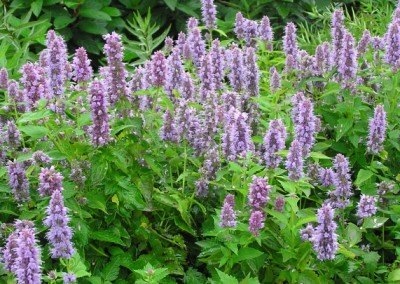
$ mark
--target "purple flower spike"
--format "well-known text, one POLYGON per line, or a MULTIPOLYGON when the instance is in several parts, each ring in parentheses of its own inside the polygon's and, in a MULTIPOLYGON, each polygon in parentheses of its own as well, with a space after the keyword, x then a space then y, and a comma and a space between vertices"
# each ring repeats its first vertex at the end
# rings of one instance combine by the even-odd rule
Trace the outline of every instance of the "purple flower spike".
POLYGON ((334 160, 334 168, 336 172, 336 177, 334 185, 335 185, 335 190, 332 194, 333 200, 333 206, 340 208, 345 208, 349 203, 348 198, 352 196, 351 186, 352 187, 351 181, 350 170, 349 162, 347 158, 341 154, 337 154, 334 160))
POLYGON ((74 273, 63 273, 63 278, 64 284, 76 283, 76 277, 74 273))
POLYGON ((34 153, 33 152, 32 158, 34 162, 34 163, 39 164, 50 164, 52 161, 52 159, 46 154, 42 151, 39 150, 34 153))
POLYGON ((304 241, 311 241, 312 238, 315 233, 315 229, 311 224, 307 224, 306 228, 300 230, 300 236, 303 242, 304 241))
POLYGON ((215 89, 222 89, 223 85, 222 83, 224 76, 224 67, 226 63, 223 54, 222 49, 220 45, 220 41, 218 39, 214 39, 212 43, 210 52, 211 60, 213 66, 212 71, 213 69, 213 78, 215 89))
POLYGON ((10 80, 8 85, 8 89, 7 91, 10 105, 13 110, 15 109, 19 112, 25 112, 26 104, 26 100, 24 92, 21 90, 19 90, 19 86, 18 82, 14 80, 10 80))
POLYGON ((249 221, 249 230, 253 235, 257 237, 260 233, 259 232, 263 227, 264 229, 264 214, 260 211, 253 211, 251 214, 249 221))
POLYGON ((298 108, 298 112, 297 116, 293 119, 295 123, 295 139, 301 144, 302 150, 302 154, 304 158, 308 157, 315 142, 316 124, 315 122, 316 118, 313 112, 313 105, 310 99, 304 99, 299 102, 298 108))
POLYGON ((336 173, 332 170, 334 169, 329 168, 325 169, 326 168, 321 168, 319 172, 320 174, 320 181, 321 185, 327 187, 335 184, 336 178, 337 180, 336 173))
POLYGON ((285 74, 289 74, 294 70, 296 69, 297 63, 297 62, 294 56, 290 54, 286 56, 285 63, 285 68, 284 70, 285 74))
POLYGON ((49 79, 51 89, 54 95, 62 96, 64 93, 64 85, 67 80, 67 76, 66 67, 68 61, 67 48, 65 43, 62 37, 55 34, 54 31, 50 30, 47 35, 47 51, 48 49, 47 57, 47 71, 49 79))
POLYGON ((207 197, 208 194, 209 182, 205 177, 201 177, 200 179, 195 182, 196 190, 196 196, 202 198, 207 197))
POLYGON ((5 135, 5 140, 10 147, 15 148, 19 147, 20 143, 21 137, 20 133, 14 121, 10 120, 11 121, 7 121, 7 127, 5 135))
POLYGON ((214 4, 214 0, 202 0, 202 8, 201 6, 203 21, 207 29, 215 29, 216 27, 216 7, 214 4))
POLYGON ((235 20, 235 27, 234 31, 238 39, 244 39, 245 33, 245 19, 242 14, 241 12, 237 12, 235 20))
POLYGON ((276 66, 272 66, 270 69, 270 87, 271 93, 276 93, 281 87, 281 81, 280 76, 275 67, 276 66))
POLYGON ((249 46, 255 46, 256 42, 257 42, 256 39, 258 36, 258 25, 257 21, 246 19, 244 23, 245 32, 244 39, 248 47, 249 46))
POLYGON ((26 175, 26 171, 23 164, 15 162, 9 161, 7 165, 9 179, 9 183, 14 198, 17 202, 21 202, 30 200, 29 189, 29 181, 26 175))
POLYGON ((190 73, 186 72, 188 73, 184 73, 182 80, 183 80, 182 83, 181 87, 180 92, 181 93, 183 98, 187 100, 193 100, 193 99, 195 95, 195 89, 193 81, 191 77, 190 73))
POLYGON ((74 81, 78 83, 85 82, 91 80, 93 73, 92 66, 91 68, 90 62, 91 62, 88 58, 86 51, 83 47, 81 47, 77 49, 75 55, 73 59, 73 77, 74 81))
POLYGON ((273 37, 273 33, 268 16, 264 16, 262 19, 258 29, 259 38, 267 44, 267 50, 272 51, 273 47, 272 46, 273 37))
POLYGON ((167 36, 164 41, 165 49, 166 49, 166 53, 169 54, 172 50, 174 46, 174 42, 172 38, 169 36, 167 36))
POLYGON ((286 168, 288 171, 288 178, 294 181, 297 181, 301 179, 303 175, 303 164, 302 147, 299 141, 295 140, 294 140, 291 145, 289 149, 289 152, 287 158, 286 164, 286 168))
POLYGON ((275 199, 274 206, 274 210, 278 212, 283 212, 284 207, 285 203, 285 201, 284 197, 280 195, 281 196, 279 196, 275 199))
POLYGON ((236 215, 234 210, 235 202, 234 195, 230 194, 229 194, 225 197, 224 201, 223 206, 221 210, 221 214, 219 226, 224 228, 228 227, 235 228, 237 224, 236 219, 236 215))
POLYGON ((205 44, 204 40, 202 38, 201 33, 199 28, 195 27, 195 28, 190 29, 187 40, 187 43, 189 47, 190 53, 191 59, 192 57, 193 62, 196 67, 200 67, 201 60, 204 55, 206 51, 205 44))
POLYGON ((4 67, 0 69, 0 89, 7 90, 8 86, 8 74, 7 69, 5 69, 4 67))
POLYGON ((160 130, 160 138, 165 141, 170 141, 175 143, 179 142, 179 132, 176 128, 176 126, 174 122, 174 118, 169 110, 166 110, 163 116, 163 121, 164 121, 163 125, 160 130))
POLYGON ((374 113, 374 117, 370 119, 369 124, 369 132, 367 146, 368 151, 374 154, 378 154, 379 152, 383 150, 383 143, 385 139, 387 124, 386 117, 386 113, 382 104, 375 107, 374 113))
POLYGON ((343 39, 343 46, 340 52, 338 67, 339 78, 340 78, 343 88, 348 88, 352 85, 350 83, 356 79, 357 69, 357 52, 355 48, 354 37, 348 32, 346 32, 343 39))
POLYGON ((199 23, 197 18, 193 17, 190 17, 187 22, 187 26, 188 30, 189 30, 193 29, 198 28, 199 23))
POLYGON ((230 83, 233 88, 234 91, 239 92, 245 89, 246 87, 246 81, 245 74, 246 74, 244 66, 243 57, 242 51, 237 47, 235 47, 231 50, 230 57, 230 72, 228 76, 229 78, 230 83))
POLYGON ((25 227, 19 230, 18 235, 17 245, 16 252, 17 257, 15 261, 15 272, 17 281, 18 283, 41 284, 41 269, 40 265, 41 263, 39 250, 37 246, 37 241, 35 237, 35 233, 34 228, 25 227))
POLYGON ((127 85, 126 80, 127 76, 127 72, 125 68, 125 64, 122 62, 123 56, 123 47, 121 41, 121 35, 113 32, 104 36, 106 43, 104 46, 104 52, 107 58, 107 62, 108 66, 106 79, 108 88, 109 98, 109 104, 114 105, 121 97, 125 97, 127 94, 127 85))
POLYGON ((183 56, 186 43, 186 34, 184 32, 180 32, 178 35, 178 38, 176 42, 176 46, 180 52, 180 55, 183 56))
POLYGON ((167 60, 166 66, 165 83, 164 89, 167 95, 171 98, 172 98, 173 94, 173 90, 179 90, 181 87, 183 79, 184 73, 184 69, 181 58, 179 49, 176 46, 172 51, 167 60))
POLYGON ((18 232, 12 232, 7 239, 6 245, 5 246, 3 250, 3 257, 4 265, 5 269, 9 272, 16 273, 16 268, 15 264, 17 257, 18 239, 18 232))
POLYGON ((214 79, 214 75, 213 77, 214 72, 213 68, 212 59, 210 54, 205 54, 202 59, 201 62, 200 72, 199 76, 200 80, 200 98, 203 102, 204 101, 206 100, 209 93, 214 91, 215 90, 214 79))
POLYGON ((360 200, 357 207, 357 216, 361 218, 371 217, 372 216, 376 214, 377 210, 377 208, 375 204, 377 202, 377 198, 373 196, 369 196, 362 194, 360 198, 360 200))
POLYGON ((397 21, 390 24, 385 38, 386 44, 385 43, 386 48, 385 55, 385 62, 389 64, 393 67, 393 70, 398 70, 400 67, 400 41, 399 43, 400 35, 400 22, 398 21, 397 21))
POLYGON ((50 87, 49 80, 46 78, 45 71, 42 67, 36 64, 31 63, 27 63, 22 66, 20 72, 23 74, 20 80, 24 87, 24 96, 27 100, 27 109, 31 110, 36 108, 38 100, 42 98, 49 100, 51 99, 50 91, 50 87))
POLYGON ((108 103, 106 95, 104 86, 102 82, 96 79, 89 86, 90 101, 92 124, 89 128, 89 132, 91 137, 92 144, 96 147, 101 146, 108 144, 110 137, 110 132, 108 110, 108 103))
POLYGON ((344 18, 343 11, 341 10, 335 10, 332 16, 331 30, 332 38, 332 62, 334 66, 339 66, 341 61, 340 56, 341 50, 343 46, 344 40, 345 31, 344 24, 344 18))
POLYGON ((152 82, 153 86, 159 87, 164 86, 165 82, 166 70, 166 60, 164 54, 160 51, 156 51, 152 56, 151 64, 152 78, 152 82))
POLYGON ((51 168, 41 168, 41 171, 39 175, 39 185, 38 190, 41 197, 47 196, 51 196, 53 192, 57 190, 61 191, 63 190, 62 183, 62 182, 64 178, 60 173, 56 172, 54 166, 49 167, 51 168))
POLYGON ((245 57, 246 73, 247 88, 250 97, 258 97, 259 95, 259 71, 257 63, 257 57, 255 52, 255 48, 251 47, 247 47, 246 50, 245 57))
POLYGON ((253 181, 249 185, 249 191, 248 200, 252 211, 257 210, 258 210, 262 211, 266 206, 269 199, 269 197, 268 196, 271 190, 271 186, 268 184, 268 180, 269 179, 260 177, 254 176, 253 177, 253 181))
POLYGON ((369 31, 370 30, 366 30, 368 29, 364 30, 363 34, 358 43, 357 48, 357 56, 360 57, 366 52, 369 44, 370 44, 371 40, 371 35, 369 31))
POLYGON ((267 168, 273 169, 277 168, 282 160, 282 158, 275 153, 284 149, 285 149, 285 141, 287 136, 286 129, 284 125, 281 120, 272 120, 269 125, 269 128, 264 138, 264 145, 265 151, 264 158, 267 168))
POLYGON ((292 55, 294 60, 297 60, 297 56, 298 48, 296 38, 296 26, 292 23, 288 23, 285 28, 285 34, 283 38, 283 49, 285 53, 286 56, 291 55, 292 55))
POLYGON ((317 254, 317 259, 322 260, 334 259, 336 252, 338 248, 338 244, 336 230, 337 226, 333 219, 334 217, 334 210, 329 203, 325 203, 318 211, 318 222, 319 224, 316 228, 311 240, 314 249, 317 254))
POLYGON ((47 215, 43 222, 45 226, 51 227, 50 228, 49 232, 47 232, 46 236, 52 246, 50 250, 52 258, 66 258, 68 259, 72 257, 74 253, 74 250, 71 242, 72 236, 72 229, 68 226, 69 218, 67 214, 67 209, 64 205, 64 202, 62 194, 60 190, 53 191, 49 205, 46 211, 47 215))

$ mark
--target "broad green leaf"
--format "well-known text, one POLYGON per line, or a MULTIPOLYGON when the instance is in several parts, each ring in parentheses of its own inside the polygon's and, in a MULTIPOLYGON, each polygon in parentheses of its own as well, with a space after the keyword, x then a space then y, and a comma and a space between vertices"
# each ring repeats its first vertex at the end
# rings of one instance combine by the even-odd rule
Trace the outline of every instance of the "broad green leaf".
POLYGON ((43 2, 43 0, 34 0, 36 1, 32 2, 31 7, 33 14, 37 17, 39 16, 42 8, 43 2))
POLYGON ((369 217, 364 219, 364 224, 363 222, 362 228, 365 229, 374 228, 372 229, 380 228, 388 219, 388 218, 376 216, 377 217, 369 217))
POLYGON ((79 13, 79 14, 81 17, 93 19, 105 21, 110 21, 112 20, 110 16, 106 13, 102 11, 91 9, 81 9, 79 13))
POLYGON ((331 158, 321 153, 317 152, 311 152, 310 154, 311 158, 315 159, 316 160, 330 160, 331 158))
POLYGON ((374 174, 373 172, 368 170, 360 169, 360 170, 357 175, 356 182, 355 180, 355 185, 358 186, 362 185, 365 181, 369 180, 374 174))
POLYGON ((389 273, 388 277, 388 281, 390 282, 399 283, 400 279, 400 268, 398 268, 394 270, 389 273))
POLYGON ((40 111, 26 113, 21 116, 18 121, 20 123, 24 123, 34 121, 45 118, 50 117, 53 113, 52 111, 45 109, 40 111))
POLYGON ((227 274, 223 272, 218 269, 216 269, 216 270, 221 281, 221 283, 237 284, 239 283, 237 279, 233 276, 227 274))
POLYGON ((176 6, 178 1, 176 0, 164 0, 164 1, 167 5, 172 11, 175 11, 176 6))
POLYGON ((117 17, 121 16, 121 13, 119 9, 114 7, 105 7, 100 10, 106 13, 110 16, 113 17, 117 17))
POLYGON ((376 271, 378 262, 380 258, 380 256, 377 252, 373 251, 374 252, 369 252, 364 254, 362 257, 364 261, 366 270, 371 273, 373 273, 376 271))
POLYGON ((317 284, 321 283, 321 282, 318 276, 314 271, 310 270, 305 270, 307 271, 304 271, 299 274, 298 283, 307 284, 317 284))
POLYGON ((113 259, 111 261, 106 264, 103 268, 101 273, 103 277, 106 281, 113 281, 117 279, 119 274, 120 267, 120 263, 117 260, 113 259))
POLYGON ((239 248, 238 255, 233 257, 233 262, 236 263, 246 260, 248 260, 256 258, 262 255, 263 253, 263 252, 253 248, 249 247, 245 247, 240 249, 239 248))
POLYGON ((100 35, 106 34, 108 32, 106 28, 107 23, 102 21, 88 20, 80 20, 78 24, 79 29, 83 31, 91 34, 100 35))
POLYGON ((350 130, 353 125, 353 120, 350 118, 345 118, 337 120, 336 128, 336 141, 338 141, 350 130))
POLYGON ((18 127, 20 131, 24 132, 27 135, 33 138, 34 139, 38 139, 43 137, 49 134, 49 132, 47 128, 42 126, 36 126, 30 125, 32 126, 22 126, 18 127))
POLYGON ((56 29, 62 29, 66 27, 73 22, 74 22, 75 19, 69 16, 63 15, 62 16, 56 17, 54 21, 54 25, 56 29))
POLYGON ((119 244, 119 245, 123 246, 125 245, 123 241, 121 240, 119 236, 118 236, 111 230, 103 230, 101 231, 94 231, 90 233, 89 238, 95 240, 113 243, 119 244))
POLYGON ((351 247, 355 245, 361 241, 362 237, 362 232, 360 228, 354 224, 350 222, 346 228, 346 235, 349 242, 349 246, 351 247))

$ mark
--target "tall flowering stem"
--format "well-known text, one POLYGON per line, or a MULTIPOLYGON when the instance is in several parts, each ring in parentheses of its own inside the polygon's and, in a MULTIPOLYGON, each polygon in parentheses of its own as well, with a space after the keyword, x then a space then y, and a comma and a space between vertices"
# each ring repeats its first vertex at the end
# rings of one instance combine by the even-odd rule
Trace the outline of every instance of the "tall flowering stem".
POLYGON ((345 208, 349 203, 348 198, 352 196, 353 194, 351 190, 352 186, 350 173, 350 169, 349 162, 347 158, 341 154, 337 154, 334 160, 334 167, 336 175, 336 178, 334 182, 335 191, 331 193, 332 205, 339 208, 345 208))
POLYGON ((332 62, 334 66, 339 66, 340 62, 340 54, 344 41, 345 30, 344 25, 344 18, 343 11, 341 10, 335 10, 332 16, 331 30, 332 38, 332 62))
POLYGON ((216 7, 214 4, 214 0, 203 0, 201 1, 202 5, 201 9, 202 13, 203 21, 204 22, 207 29, 211 30, 216 28, 216 7))
POLYGON ((253 177, 253 181, 249 185, 249 193, 248 198, 249 204, 252 210, 258 210, 262 211, 266 206, 269 199, 269 194, 271 190, 271 186, 268 184, 268 180, 265 176, 265 178, 254 176, 253 177))
POLYGON ((367 146, 368 151, 374 154, 378 154, 379 152, 383 150, 383 143, 385 139, 387 124, 386 117, 386 113, 382 104, 375 107, 374 113, 374 117, 370 119, 369 124, 369 132, 367 146))
POLYGON ((287 168, 289 174, 288 175, 289 179, 296 181, 300 180, 303 176, 303 167, 304 163, 302 153, 302 147, 300 142, 296 140, 294 140, 291 145, 289 149, 289 150, 286 163, 286 170, 287 168))
POLYGON ((269 129, 264 137, 264 144, 265 152, 264 157, 265 163, 267 168, 273 169, 277 168, 282 160, 280 156, 275 153, 282 150, 285 148, 285 141, 287 136, 286 129, 284 125, 281 120, 272 120, 269 125, 269 129))
POLYGON ((47 71, 49 79, 51 89, 54 95, 61 96, 64 94, 64 85, 67 80, 67 76, 68 76, 66 68, 68 61, 67 48, 65 43, 62 37, 55 34, 54 30, 50 30, 47 35, 47 71))
POLYGON ((23 163, 20 163, 9 161, 7 166, 9 179, 9 184, 11 188, 11 191, 16 201, 21 202, 30 200, 29 187, 29 183, 23 163))
POLYGON ((230 228, 236 227, 237 224, 236 219, 236 215, 234 209, 235 204, 234 195, 230 194, 229 194, 225 197, 224 202, 221 211, 220 224, 219 222, 220 227, 232 227, 230 228))
POLYGON ((39 185, 38 190, 41 197, 47 196, 51 196, 53 192, 57 190, 61 191, 63 189, 62 184, 62 182, 64 178, 59 172, 56 172, 54 166, 49 167, 51 168, 41 168, 41 171, 39 175, 39 185))
POLYGON ((73 78, 75 82, 80 83, 85 82, 91 80, 93 73, 93 71, 85 49, 83 47, 79 47, 81 48, 76 49, 75 56, 74 56, 72 65, 73 69, 73 78))
POLYGON ((90 101, 92 124, 89 129, 90 137, 91 135, 92 144, 97 147, 98 146, 102 146, 109 143, 110 137, 110 132, 108 110, 108 102, 103 82, 96 79, 91 83, 89 87, 90 101))

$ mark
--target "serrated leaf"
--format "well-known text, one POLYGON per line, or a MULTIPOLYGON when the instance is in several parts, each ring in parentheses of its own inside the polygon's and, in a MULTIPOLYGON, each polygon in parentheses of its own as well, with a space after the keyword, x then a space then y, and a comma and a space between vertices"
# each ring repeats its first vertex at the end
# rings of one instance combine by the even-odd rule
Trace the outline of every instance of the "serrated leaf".
POLYGON ((381 217, 369 217, 364 219, 364 224, 363 222, 362 228, 366 229, 370 228, 377 229, 375 228, 380 228, 388 219, 389 218, 381 217))
POLYGON ((400 268, 399 268, 397 269, 396 269, 390 272, 388 276, 388 281, 393 282, 399 283, 397 282, 400 281, 400 268))
POLYGON ((237 255, 233 257, 233 262, 236 263, 240 262, 241 261, 253 259, 258 257, 262 255, 263 253, 263 252, 253 248, 249 247, 244 247, 239 250, 237 255))
POLYGON ((164 0, 164 1, 169 8, 173 11, 175 11, 176 6, 178 1, 176 0, 164 0))
POLYGON ((362 237, 362 232, 359 227, 352 223, 349 223, 346 229, 346 235, 349 242, 349 246, 351 247, 355 245, 361 241, 362 237))
POLYGON ((307 284, 317 284, 321 283, 319 279, 317 274, 313 271, 309 270, 305 270, 307 271, 304 271, 299 274, 298 283, 307 284))
POLYGON ((373 172, 368 170, 360 169, 360 170, 357 175, 356 182, 355 180, 355 185, 358 186, 362 185, 365 181, 369 180, 374 174, 373 172))
POLYGON ((336 132, 336 141, 338 141, 350 130, 353 125, 353 120, 349 118, 338 119, 336 126, 337 127, 336 132))
POLYGON ((31 125, 29 126, 22 126, 18 127, 20 131, 33 138, 34 139, 38 139, 43 137, 49 134, 49 130, 45 127, 41 126, 35 126, 31 125))
POLYGON ((216 270, 221 281, 221 283, 237 284, 239 283, 237 279, 233 276, 227 274, 223 272, 218 269, 216 269, 216 270))
POLYGON ((120 266, 119 262, 116 260, 112 259, 111 261, 104 266, 101 273, 103 277, 106 281, 113 281, 117 279, 119 274, 120 266))
POLYGON ((100 231, 95 231, 90 233, 89 238, 95 240, 113 243, 118 244, 123 246, 125 245, 123 241, 121 240, 119 236, 118 236, 111 230, 104 230, 100 231))

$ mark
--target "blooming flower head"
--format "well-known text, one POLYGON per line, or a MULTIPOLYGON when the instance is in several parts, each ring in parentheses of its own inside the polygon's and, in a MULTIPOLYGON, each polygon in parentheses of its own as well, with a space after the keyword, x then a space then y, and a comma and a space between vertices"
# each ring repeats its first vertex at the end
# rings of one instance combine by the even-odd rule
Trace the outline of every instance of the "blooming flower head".
POLYGON ((190 56, 193 61, 194 65, 198 68, 199 66, 200 68, 201 60, 206 51, 204 39, 203 41, 200 30, 198 27, 193 27, 195 28, 190 29, 188 35, 187 42, 190 52, 190 56))
POLYGON ((3 67, 3 68, 0 69, 0 89, 7 90, 8 86, 8 74, 7 69, 3 67))
POLYGON ((71 242, 72 236, 72 229, 68 226, 69 218, 67 214, 67 209, 64 205, 64 202, 62 194, 60 190, 53 191, 49 205, 46 211, 47 215, 43 222, 46 226, 50 227, 49 231, 47 232, 46 236, 52 246, 50 250, 52 258, 71 258, 74 253, 74 250, 71 242))
POLYGON ((160 51, 156 51, 152 56, 151 64, 152 76, 152 81, 153 85, 158 87, 163 86, 164 86, 165 82, 166 72, 166 60, 164 54, 160 51))
POLYGON ((386 113, 384 109, 383 105, 376 105, 374 112, 374 117, 370 119, 369 124, 369 132, 367 146, 368 151, 374 154, 378 154, 379 152, 383 150, 383 143, 385 139, 387 124, 386 117, 386 113))
POLYGON ((320 181, 321 185, 326 187, 329 186, 334 185, 336 181, 336 174, 333 170, 332 168, 321 168, 320 171, 320 181))
POLYGON ((5 141, 7 142, 9 147, 15 148, 19 147, 20 143, 20 133, 14 121, 10 120, 6 122, 8 123, 7 124, 5 136, 5 141))
POLYGON ((315 251, 319 260, 325 260, 334 259, 336 252, 338 249, 338 244, 336 230, 337 226, 333 219, 334 217, 334 210, 329 203, 325 203, 318 211, 317 215, 318 217, 318 225, 315 229, 314 233, 311 239, 312 244, 315 251))
POLYGON ((369 43, 370 45, 371 39, 371 35, 369 31, 370 30, 365 29, 361 38, 358 43, 357 48, 357 53, 358 57, 361 57, 367 50, 369 43))
POLYGON ((27 101, 27 109, 34 109, 37 107, 37 103, 39 99, 44 98, 48 100, 51 98, 50 85, 49 81, 45 73, 45 69, 37 64, 29 63, 25 63, 22 67, 20 71, 23 74, 20 80, 24 87, 24 96, 27 101))
POLYGON ((206 99, 210 92, 214 91, 215 87, 214 80, 214 73, 211 55, 208 53, 203 56, 203 57, 201 61, 200 72, 199 76, 200 80, 200 91, 201 99, 202 101, 207 100, 206 99))
POLYGON ((246 72, 247 90, 249 94, 250 97, 258 97, 259 95, 259 69, 257 63, 257 57, 255 52, 255 48, 251 47, 246 47, 244 60, 246 72))
POLYGON ((16 250, 18 246, 18 232, 14 231, 16 232, 11 233, 7 239, 6 245, 5 246, 3 250, 3 260, 5 269, 9 272, 11 272, 15 273, 16 271, 15 262, 17 258, 17 252, 16 250))
POLYGON ((207 29, 212 29, 216 28, 216 7, 214 4, 214 0, 202 0, 201 2, 202 4, 202 8, 201 6, 203 21, 207 29))
POLYGON ((311 241, 312 238, 315 232, 315 228, 310 224, 307 224, 306 228, 300 230, 300 236, 303 241, 311 241))
POLYGON ((269 199, 269 197, 268 196, 271 190, 271 186, 268 184, 268 180, 265 176, 265 178, 254 176, 253 177, 253 181, 249 185, 249 193, 248 198, 249 204, 253 211, 254 210, 262 210, 266 206, 269 199))
POLYGON ((221 211, 220 224, 219 222, 220 227, 236 227, 237 224, 236 219, 236 215, 234 210, 235 202, 234 195, 230 194, 229 194, 225 197, 224 202, 221 211))
POLYGON ((259 236, 259 229, 260 231, 263 227, 264 229, 264 214, 260 211, 252 211, 249 221, 249 231, 255 236, 259 236))
POLYGON ((281 195, 280 195, 275 199, 274 204, 274 210, 278 212, 282 212, 284 208, 285 202, 285 198, 281 195))
POLYGON ((298 49, 296 38, 296 26, 292 23, 288 23, 285 28, 285 34, 283 38, 283 49, 285 53, 286 56, 291 55, 292 55, 295 60, 297 59, 297 55, 298 49))
POLYGON ((340 52, 342 48, 344 41, 345 30, 344 25, 344 18, 343 11, 341 10, 335 10, 332 16, 331 30, 332 38, 332 62, 335 66, 339 66, 340 60, 340 52))
POLYGON ((347 88, 350 86, 350 82, 356 78, 357 70, 357 51, 355 47, 355 41, 353 36, 349 32, 345 32, 343 39, 342 48, 339 55, 338 70, 339 75, 341 83, 342 83, 342 87, 347 88))
POLYGON ((163 116, 163 125, 160 130, 160 137, 162 140, 174 142, 179 142, 179 133, 174 122, 174 118, 170 111, 171 110, 166 110, 163 116))
POLYGON ((172 98, 173 93, 173 89, 178 90, 181 88, 183 79, 184 71, 184 70, 179 49, 177 47, 173 48, 172 52, 167 59, 166 65, 165 76, 165 82, 164 89, 167 95, 171 98, 172 98))
POLYGON ((301 144, 303 157, 307 157, 310 153, 313 146, 315 142, 316 124, 316 118, 314 114, 314 109, 313 104, 310 99, 302 99, 296 107, 297 116, 293 119, 295 123, 295 137, 297 141, 301 144))
POLYGON ((76 278, 75 274, 71 273, 63 273, 63 278, 64 284, 75 283, 76 283, 76 278))
POLYGON ((51 168, 42 168, 40 173, 39 176, 39 185, 38 190, 41 197, 46 196, 51 196, 54 191, 56 190, 63 191, 62 182, 64 178, 60 173, 56 172, 54 166, 49 167, 51 168))
POLYGON ((336 173, 336 177, 334 185, 336 190, 332 193, 334 198, 336 200, 333 205, 336 207, 342 208, 346 207, 349 203, 348 198, 353 195, 351 189, 352 187, 349 162, 347 158, 341 154, 337 154, 334 160, 334 168, 336 173))
POLYGON ((264 138, 264 145, 265 151, 264 158, 267 168, 273 169, 278 167, 282 159, 276 152, 283 150, 285 147, 285 141, 287 136, 285 127, 281 120, 272 120, 269 125, 269 128, 264 138))
POLYGON ((75 55, 73 59, 73 79, 78 83, 87 81, 91 80, 93 73, 93 71, 85 49, 83 47, 79 47, 81 48, 76 49, 75 55))
POLYGON ((376 197, 362 194, 360 198, 360 200, 357 207, 357 216, 361 218, 371 217, 372 216, 376 214, 377 208, 375 204, 377 201, 376 197))
POLYGON ((230 72, 228 76, 230 83, 233 88, 234 91, 239 92, 245 89, 246 87, 246 78, 245 73, 246 75, 244 64, 242 51, 238 47, 234 47, 230 52, 230 72))
POLYGON ((214 39, 212 43, 210 52, 211 62, 213 66, 212 68, 213 72, 213 78, 215 89, 221 89, 223 86, 222 81, 224 77, 224 67, 226 64, 223 54, 223 49, 221 48, 219 39, 214 39))
POLYGON ((244 37, 245 31, 244 22, 245 24, 245 19, 242 14, 241 12, 237 12, 235 20, 235 27, 234 31, 238 39, 243 39, 244 37))
POLYGON ((295 140, 294 140, 291 145, 289 149, 289 152, 287 158, 286 164, 286 168, 288 171, 288 175, 289 179, 296 181, 300 180, 302 178, 303 174, 303 164, 302 147, 299 141, 295 140))
POLYGON ((52 161, 52 159, 46 154, 42 151, 39 150, 34 153, 33 152, 32 158, 34 162, 35 163, 40 164, 50 164, 52 161))
POLYGON ((19 202, 30 200, 29 189, 29 181, 26 175, 26 171, 23 164, 24 163, 20 163, 9 161, 7 165, 9 180, 9 184, 11 188, 11 191, 13 195, 15 200, 19 202))
POLYGON ((258 28, 258 32, 259 38, 263 41, 267 43, 267 50, 272 51, 273 32, 270 24, 270 20, 269 20, 268 16, 263 16, 263 17, 260 24, 258 28))
POLYGON ((399 21, 395 21, 390 24, 385 38, 386 40, 385 62, 389 64, 393 67, 394 70, 397 70, 400 66, 400 45, 399 41, 400 37, 400 23, 399 21))
POLYGON ((270 77, 270 87, 271 93, 276 93, 281 87, 281 81, 280 76, 275 67, 276 66, 272 66, 269 71, 270 77))
POLYGON ((64 85, 67 80, 67 73, 66 66, 68 62, 67 48, 65 42, 61 36, 56 35, 54 31, 50 30, 47 35, 47 71, 52 92, 54 94, 59 96, 64 94, 64 85))

